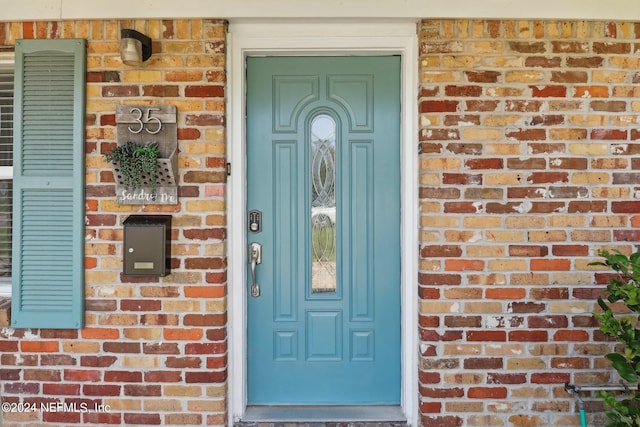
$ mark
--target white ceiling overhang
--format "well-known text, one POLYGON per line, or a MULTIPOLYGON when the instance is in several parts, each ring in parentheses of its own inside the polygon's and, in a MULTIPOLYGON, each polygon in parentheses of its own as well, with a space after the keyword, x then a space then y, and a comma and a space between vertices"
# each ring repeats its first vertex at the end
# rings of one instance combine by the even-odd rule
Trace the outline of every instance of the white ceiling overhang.
POLYGON ((614 20, 631 21, 640 20, 640 1, 636 0, 391 0, 179 0, 111 0, 105 1, 89 0, 0 0, 0 21, 90 19, 170 18, 222 18, 231 20, 260 18, 325 19, 354 18, 375 19, 463 18, 492 19, 549 19, 614 20))

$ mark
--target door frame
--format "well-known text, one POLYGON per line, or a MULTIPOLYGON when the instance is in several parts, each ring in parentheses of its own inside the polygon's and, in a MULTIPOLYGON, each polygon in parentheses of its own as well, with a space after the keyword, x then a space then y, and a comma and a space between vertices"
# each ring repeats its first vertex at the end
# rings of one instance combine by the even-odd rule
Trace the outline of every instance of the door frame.
POLYGON ((418 394, 418 209, 418 169, 417 142, 418 60, 417 22, 413 20, 372 21, 312 20, 299 21, 273 20, 230 21, 227 48, 227 154, 232 170, 227 182, 228 260, 228 337, 229 341, 228 374, 228 415, 230 425, 244 417, 247 399, 246 341, 247 317, 246 309, 247 289, 246 264, 247 260, 246 215, 246 149, 245 128, 246 56, 318 55, 401 55, 401 61, 401 250, 401 377, 401 407, 410 425, 417 425, 419 417, 418 394))

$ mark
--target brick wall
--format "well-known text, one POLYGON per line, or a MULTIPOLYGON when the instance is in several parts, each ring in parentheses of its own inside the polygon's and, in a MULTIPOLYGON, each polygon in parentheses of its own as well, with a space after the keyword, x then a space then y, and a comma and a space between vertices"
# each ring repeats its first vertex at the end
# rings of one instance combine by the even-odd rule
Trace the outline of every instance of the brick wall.
MULTIPOLYGON (((598 249, 615 247, 629 253, 640 235, 636 181, 640 148, 638 88, 640 61, 635 54, 640 25, 631 23, 588 22, 439 20, 420 23, 420 161, 421 253, 419 281, 421 352, 419 384, 422 422, 425 426, 578 426, 574 402, 563 390, 564 382, 595 383, 613 380, 602 356, 611 346, 599 334, 592 318, 593 300, 607 281, 607 274, 588 266, 598 249)), ((153 20, 132 22, 100 21, 0 23, 0 50, 9 50, 17 38, 88 38, 86 278, 87 324, 81 331, 0 329, 0 378, 4 402, 110 406, 108 412, 54 411, 4 414, 4 425, 48 424, 225 425, 226 415, 226 329, 225 108, 225 23, 205 20, 153 20), (178 106, 180 201, 178 206, 118 207, 112 174, 101 155, 115 144, 115 105, 153 103, 178 106), (172 273, 163 279, 132 279, 121 276, 122 222, 129 214, 142 212, 169 213, 174 217, 172 273), (123 67, 118 56, 119 28, 133 27, 153 37, 155 54, 142 68, 123 67)))
POLYGON ((86 327, 81 330, 34 330, 2 329, 0 333, 0 374, 3 402, 37 404, 38 412, 4 412, 4 426, 29 424, 224 425, 226 418, 226 257, 224 100, 225 92, 225 23, 205 20, 153 20, 145 21, 81 21, 0 23, 0 47, 9 51, 17 38, 86 38, 88 42, 86 161, 86 327), (115 109, 117 104, 153 104, 177 106, 180 174, 179 204, 174 206, 119 206, 116 201, 113 174, 101 155, 115 145, 115 109), (171 275, 163 278, 127 278, 122 276, 122 222, 133 213, 167 213, 173 215, 171 275), (153 38, 153 56, 141 67, 124 67, 119 57, 120 28, 136 28, 153 38), (101 412, 82 412, 84 408, 110 408, 101 412), (51 410, 40 411, 40 403, 52 404, 51 410))
POLYGON ((640 24, 616 22, 429 20, 420 24, 420 229, 421 251, 419 282, 421 351, 420 378, 422 421, 426 426, 579 426, 574 401, 563 391, 564 382, 599 383, 615 380, 602 357, 610 349, 591 317, 595 298, 608 281, 606 273, 589 266, 601 248, 616 248, 629 254, 640 238, 639 161, 640 146, 639 57, 640 24))

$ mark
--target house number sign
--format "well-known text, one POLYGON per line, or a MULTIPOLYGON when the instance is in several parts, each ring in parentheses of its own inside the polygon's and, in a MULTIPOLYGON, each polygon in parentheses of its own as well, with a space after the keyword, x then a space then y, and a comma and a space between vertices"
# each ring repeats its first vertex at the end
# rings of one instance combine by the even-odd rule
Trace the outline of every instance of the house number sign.
POLYGON ((114 175, 116 179, 117 197, 119 204, 178 204, 177 139, 177 110, 175 106, 138 105, 117 105, 116 110, 117 141, 119 146, 131 141, 141 146, 153 142, 157 142, 158 154, 157 167, 157 178, 154 184, 148 178, 140 188, 127 188, 118 179, 118 171, 114 168, 114 175))
POLYGON ((157 117, 153 115, 156 112, 161 111, 161 108, 155 107, 147 107, 144 116, 144 121, 143 118, 143 112, 141 108, 137 107, 133 107, 130 109, 130 113, 137 114, 136 118, 134 119, 137 124, 137 129, 134 129, 136 126, 129 125, 128 130, 133 134, 138 134, 143 131, 143 130, 152 135, 158 134, 162 129, 162 121, 157 117), (153 131, 147 126, 149 123, 153 123, 157 126, 153 131))

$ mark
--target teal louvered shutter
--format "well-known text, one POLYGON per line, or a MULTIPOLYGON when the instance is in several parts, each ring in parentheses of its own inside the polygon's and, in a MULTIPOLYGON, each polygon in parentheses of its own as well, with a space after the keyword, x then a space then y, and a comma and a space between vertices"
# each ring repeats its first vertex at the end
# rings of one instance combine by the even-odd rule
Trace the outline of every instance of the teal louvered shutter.
POLYGON ((79 39, 61 40, 16 40, 15 67, 14 122, 14 153, 12 303, 11 326, 23 328, 53 328, 70 329, 81 328, 84 323, 84 135, 86 56, 86 41, 79 39))

